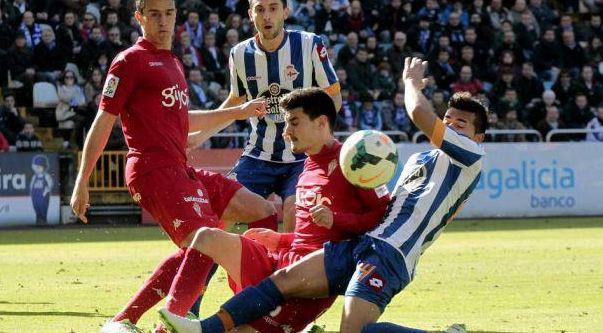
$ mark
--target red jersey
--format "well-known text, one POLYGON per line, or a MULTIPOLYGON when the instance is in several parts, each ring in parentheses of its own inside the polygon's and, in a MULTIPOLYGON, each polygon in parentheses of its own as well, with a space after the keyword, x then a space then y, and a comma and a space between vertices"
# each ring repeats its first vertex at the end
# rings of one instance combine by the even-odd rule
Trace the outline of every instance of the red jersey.
POLYGON ((158 49, 147 40, 140 37, 136 44, 117 55, 110 67, 103 91, 99 109, 121 117, 124 136, 129 149, 127 157, 126 180, 128 184, 137 176, 156 168, 161 167, 186 164, 186 147, 188 131, 188 90, 183 67, 178 59, 171 51, 158 49))
POLYGON ((318 154, 309 156, 305 161, 303 171, 299 177, 296 189, 296 226, 293 234, 283 234, 281 245, 285 246, 291 240, 291 250, 306 250, 313 251, 322 247, 324 242, 348 239, 370 230, 375 227, 383 216, 390 199, 387 188, 383 186, 376 189, 362 189, 354 186, 345 179, 338 162, 342 144, 338 140, 330 147, 324 147, 318 154), (312 220, 310 209, 314 206, 321 204, 329 207, 333 213, 333 226, 329 229, 315 224, 312 220))

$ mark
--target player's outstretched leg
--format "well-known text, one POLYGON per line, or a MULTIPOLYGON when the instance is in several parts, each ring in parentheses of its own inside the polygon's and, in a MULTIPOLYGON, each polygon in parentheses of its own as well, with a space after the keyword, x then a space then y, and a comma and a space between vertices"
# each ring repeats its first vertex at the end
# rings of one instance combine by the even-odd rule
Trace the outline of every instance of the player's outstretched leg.
POLYGON ((274 309, 286 299, 293 298, 303 298, 322 297, 328 295, 328 283, 324 265, 324 250, 319 250, 307 256, 298 262, 276 272, 270 277, 263 280, 256 286, 248 287, 234 296, 222 306, 218 313, 204 320, 191 320, 173 314, 165 308, 160 310, 160 316, 167 326, 175 327, 174 332, 187 333, 222 333, 250 322, 267 314, 274 309))

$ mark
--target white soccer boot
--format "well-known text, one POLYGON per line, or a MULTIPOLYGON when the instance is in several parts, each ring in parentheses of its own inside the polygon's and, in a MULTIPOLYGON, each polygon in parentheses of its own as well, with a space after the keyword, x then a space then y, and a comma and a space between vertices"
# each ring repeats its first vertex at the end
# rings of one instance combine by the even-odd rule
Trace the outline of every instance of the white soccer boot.
POLYGON ((447 330, 443 332, 446 333, 468 333, 468 331, 466 329, 464 324, 458 324, 456 323, 447 328, 447 330))
POLYGON ((202 333, 201 327, 200 320, 196 319, 188 319, 174 314, 170 312, 164 307, 158 311, 161 321, 167 330, 172 333, 202 333))
POLYGON ((126 319, 121 321, 115 321, 111 320, 105 323, 101 328, 100 333, 145 333, 128 320, 126 319))

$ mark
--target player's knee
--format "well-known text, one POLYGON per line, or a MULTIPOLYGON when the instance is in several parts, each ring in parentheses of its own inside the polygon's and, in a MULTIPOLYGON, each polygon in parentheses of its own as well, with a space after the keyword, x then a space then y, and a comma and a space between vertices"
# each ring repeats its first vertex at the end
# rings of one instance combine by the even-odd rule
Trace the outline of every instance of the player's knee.
POLYGON ((202 253, 205 253, 211 249, 216 248, 216 244, 219 243, 219 234, 222 230, 215 228, 206 227, 202 227, 196 231, 195 237, 191 245, 193 247, 202 253))
POLYGON ((292 278, 290 274, 287 269, 280 269, 275 272, 271 277, 272 280, 283 296, 285 298, 289 298, 295 295, 297 291, 295 282, 292 278))

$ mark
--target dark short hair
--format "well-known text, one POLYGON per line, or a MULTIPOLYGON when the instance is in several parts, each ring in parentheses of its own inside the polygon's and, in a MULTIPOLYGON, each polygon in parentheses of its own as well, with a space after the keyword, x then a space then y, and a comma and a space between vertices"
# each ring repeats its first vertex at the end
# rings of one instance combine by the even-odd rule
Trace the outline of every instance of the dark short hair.
MULTIPOLYGON (((146 8, 147 2, 150 0, 135 0, 135 10, 140 12, 142 14, 145 8, 146 8)), ((176 1, 174 0, 174 4, 176 5, 176 1)))
MULTIPOLYGON (((281 0, 281 4, 282 3, 284 8, 288 7, 287 6, 287 0, 281 0)), ((250 8, 253 2, 253 0, 248 0, 248 1, 250 8)))
POLYGON ((453 94, 448 103, 449 108, 454 108, 462 111, 469 112, 475 114, 474 125, 476 129, 476 133, 479 134, 485 133, 488 126, 488 110, 483 103, 475 98, 468 92, 458 92, 453 94))
POLYGON ((323 90, 319 88, 307 88, 295 90, 283 96, 278 105, 285 111, 298 108, 302 108, 303 111, 312 121, 322 115, 327 116, 331 131, 332 131, 335 125, 337 114, 334 102, 330 96, 323 90))

